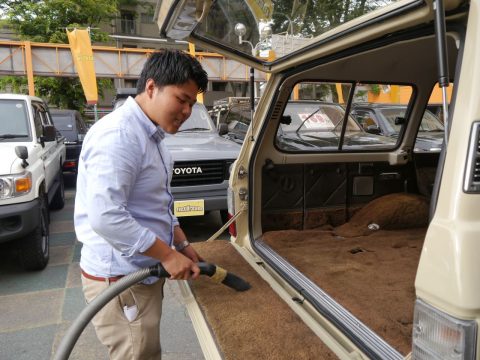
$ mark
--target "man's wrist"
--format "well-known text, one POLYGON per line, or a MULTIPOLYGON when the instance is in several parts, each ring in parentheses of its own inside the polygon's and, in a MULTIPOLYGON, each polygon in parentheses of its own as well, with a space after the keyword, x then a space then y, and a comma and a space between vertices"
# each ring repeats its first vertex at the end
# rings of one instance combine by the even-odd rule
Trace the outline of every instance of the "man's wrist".
POLYGON ((186 239, 178 243, 174 244, 175 249, 179 252, 183 250, 191 244, 186 239))

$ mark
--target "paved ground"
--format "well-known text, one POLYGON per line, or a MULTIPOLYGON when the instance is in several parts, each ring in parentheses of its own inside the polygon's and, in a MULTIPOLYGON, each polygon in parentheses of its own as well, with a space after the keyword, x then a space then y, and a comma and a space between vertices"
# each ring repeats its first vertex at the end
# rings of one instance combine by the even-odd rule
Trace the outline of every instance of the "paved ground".
MULTIPOLYGON (((72 221, 75 189, 67 189, 66 194, 67 201, 64 210, 52 212, 50 228, 51 255, 49 264, 46 269, 40 272, 25 272, 18 266, 5 246, 0 247, 0 360, 40 360, 51 359, 58 344, 69 325, 76 317, 85 305, 80 283, 79 262, 81 244, 76 240, 72 221)), ((167 281, 165 288, 165 296, 161 331, 163 335, 162 340, 163 360, 189 360, 204 359, 188 315, 180 300, 180 296, 175 283, 167 281)), ((107 359, 106 351, 96 338, 92 327, 90 324, 81 336, 72 353, 70 359, 90 360, 107 359)), ((214 233, 220 225, 219 215, 213 213, 201 218, 187 219, 182 225, 192 241, 204 240, 214 233)))

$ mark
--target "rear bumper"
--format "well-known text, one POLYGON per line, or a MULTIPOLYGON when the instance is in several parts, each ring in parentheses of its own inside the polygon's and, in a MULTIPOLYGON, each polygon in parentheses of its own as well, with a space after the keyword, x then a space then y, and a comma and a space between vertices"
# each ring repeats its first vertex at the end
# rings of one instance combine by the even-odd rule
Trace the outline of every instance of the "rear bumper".
POLYGON ((172 193, 175 201, 184 200, 195 200, 200 199, 204 200, 205 211, 227 210, 227 197, 228 181, 226 180, 220 184, 178 187, 172 187, 172 193))
POLYGON ((63 171, 66 172, 77 172, 78 168, 78 163, 81 150, 82 146, 81 144, 75 144, 71 145, 67 145, 66 148, 66 159, 64 162, 63 167, 63 171))
POLYGON ((40 223, 39 208, 39 203, 38 199, 32 200, 34 201, 17 204, 12 204, 0 206, 0 243, 20 238, 32 232, 40 223))

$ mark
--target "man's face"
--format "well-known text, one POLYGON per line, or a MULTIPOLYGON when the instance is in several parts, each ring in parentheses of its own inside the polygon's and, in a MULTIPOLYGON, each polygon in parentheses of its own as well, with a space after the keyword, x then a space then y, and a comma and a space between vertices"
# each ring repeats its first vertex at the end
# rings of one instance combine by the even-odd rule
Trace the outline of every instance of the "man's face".
POLYGON ((175 134, 183 123, 191 116, 192 108, 196 101, 196 97, 199 89, 195 82, 191 80, 183 84, 177 85, 168 85, 160 88, 155 86, 153 80, 149 79, 146 85, 146 101, 144 111, 149 118, 166 132, 171 134, 175 134))

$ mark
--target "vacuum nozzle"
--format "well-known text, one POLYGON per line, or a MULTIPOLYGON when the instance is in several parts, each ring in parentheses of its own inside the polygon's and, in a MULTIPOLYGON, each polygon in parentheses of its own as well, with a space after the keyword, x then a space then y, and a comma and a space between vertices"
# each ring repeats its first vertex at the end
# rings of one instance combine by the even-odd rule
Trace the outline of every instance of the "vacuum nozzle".
MULTIPOLYGON (((200 274, 209 276, 212 280, 217 283, 221 283, 237 291, 245 291, 251 288, 251 286, 248 282, 236 275, 228 272, 224 269, 216 265, 208 263, 202 262, 196 263, 200 269, 200 274)), ((160 263, 151 267, 150 270, 152 276, 163 277, 169 277, 170 275, 163 267, 160 263)))

